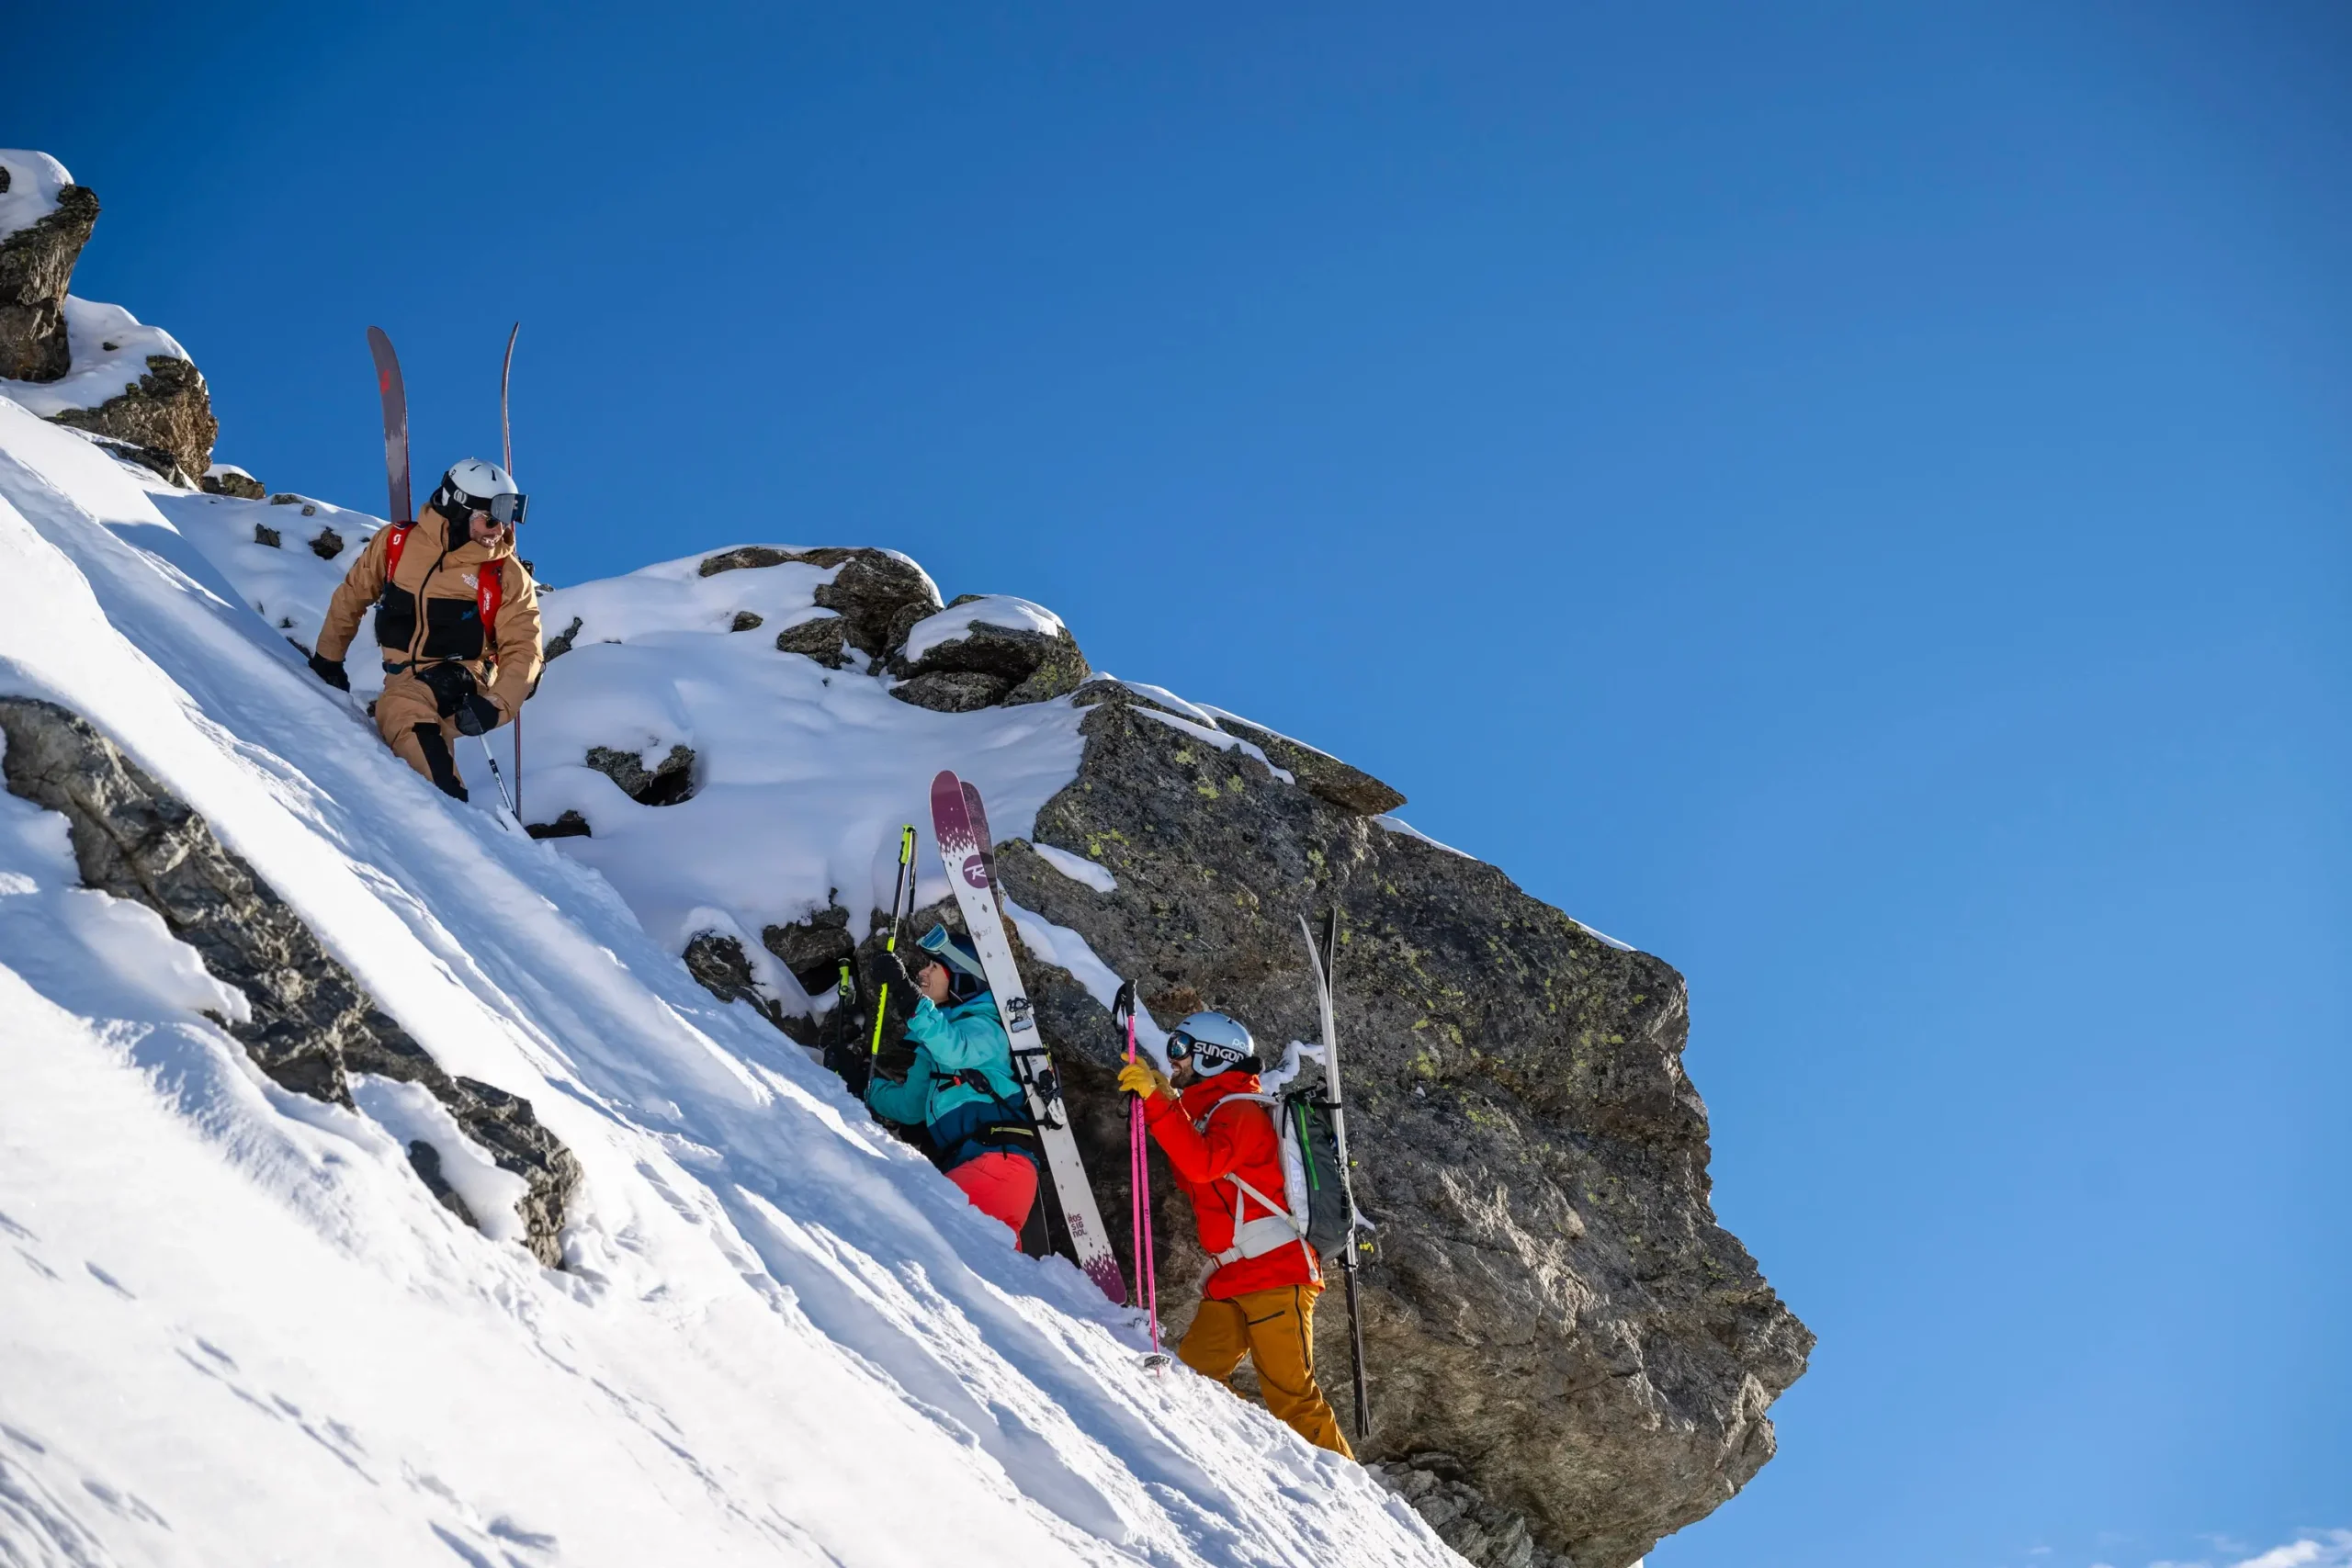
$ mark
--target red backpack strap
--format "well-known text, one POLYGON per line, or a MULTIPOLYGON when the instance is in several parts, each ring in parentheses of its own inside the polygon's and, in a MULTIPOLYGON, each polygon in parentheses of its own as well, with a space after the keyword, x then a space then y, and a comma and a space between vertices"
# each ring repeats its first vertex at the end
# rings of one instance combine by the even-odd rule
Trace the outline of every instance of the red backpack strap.
POLYGON ((485 656, 495 660, 496 621, 503 600, 503 581, 506 558, 497 558, 478 573, 477 602, 483 630, 485 656))
POLYGON ((390 529, 386 558, 386 579, 388 585, 396 571, 409 535, 415 525, 413 522, 392 525, 390 529))

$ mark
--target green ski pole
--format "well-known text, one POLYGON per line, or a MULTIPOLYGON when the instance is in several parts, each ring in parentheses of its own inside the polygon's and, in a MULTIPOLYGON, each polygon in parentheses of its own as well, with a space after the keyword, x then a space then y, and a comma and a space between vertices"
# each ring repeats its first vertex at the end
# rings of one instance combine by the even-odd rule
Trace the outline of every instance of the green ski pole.
MULTIPOLYGON (((917 831, 911 823, 902 828, 898 877, 894 886, 890 931, 886 941, 886 952, 894 953, 902 920, 901 907, 910 913, 913 905, 912 863, 917 831)), ((869 1053, 870 1057, 878 1057, 888 1002, 888 980, 877 987, 873 1032, 869 1053)))

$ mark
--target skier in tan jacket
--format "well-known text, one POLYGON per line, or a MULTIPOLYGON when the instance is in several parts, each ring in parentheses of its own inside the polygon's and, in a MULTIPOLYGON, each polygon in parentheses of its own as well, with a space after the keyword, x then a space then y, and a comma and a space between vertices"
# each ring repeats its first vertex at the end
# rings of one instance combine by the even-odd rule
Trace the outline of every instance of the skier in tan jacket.
POLYGON ((503 468, 471 458, 449 469, 414 525, 387 526, 373 537, 334 595, 309 662, 328 684, 349 691, 344 659, 370 604, 387 681, 374 709, 379 730, 396 754, 451 796, 468 798, 451 751, 457 736, 483 734, 514 717, 543 666, 540 615, 531 575, 514 556, 514 525, 523 520, 525 500, 503 468))

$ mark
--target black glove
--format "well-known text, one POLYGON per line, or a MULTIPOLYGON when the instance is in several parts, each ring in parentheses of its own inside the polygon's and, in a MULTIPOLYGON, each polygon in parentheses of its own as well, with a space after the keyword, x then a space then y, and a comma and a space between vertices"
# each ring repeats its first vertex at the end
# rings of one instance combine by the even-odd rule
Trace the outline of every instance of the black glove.
POLYGON ((501 710, 490 700, 478 694, 471 694, 458 704, 452 716, 459 732, 468 736, 481 736, 498 725, 501 716, 501 710))
POLYGON ((463 665, 451 661, 441 661, 427 666, 418 672, 418 678, 435 693, 437 714, 444 718, 456 717, 466 700, 477 694, 477 687, 471 672, 463 665))
POLYGON ((868 962, 866 974, 870 987, 878 996, 885 986, 902 988, 905 993, 911 994, 914 989, 911 978, 902 958, 894 952, 887 950, 874 955, 868 962))
POLYGON ((314 653, 309 656, 309 667, 325 683, 337 690, 348 693, 351 688, 343 660, 328 660, 314 653))

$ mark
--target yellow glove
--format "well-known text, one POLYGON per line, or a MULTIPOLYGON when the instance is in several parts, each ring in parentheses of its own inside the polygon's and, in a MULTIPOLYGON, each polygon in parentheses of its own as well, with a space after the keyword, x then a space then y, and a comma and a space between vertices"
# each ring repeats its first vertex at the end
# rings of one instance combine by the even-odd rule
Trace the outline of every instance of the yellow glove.
POLYGON ((1139 1055, 1135 1060, 1123 1067, 1117 1083, 1120 1089, 1147 1099, 1156 1095, 1173 1093, 1170 1080, 1149 1061, 1139 1055))

